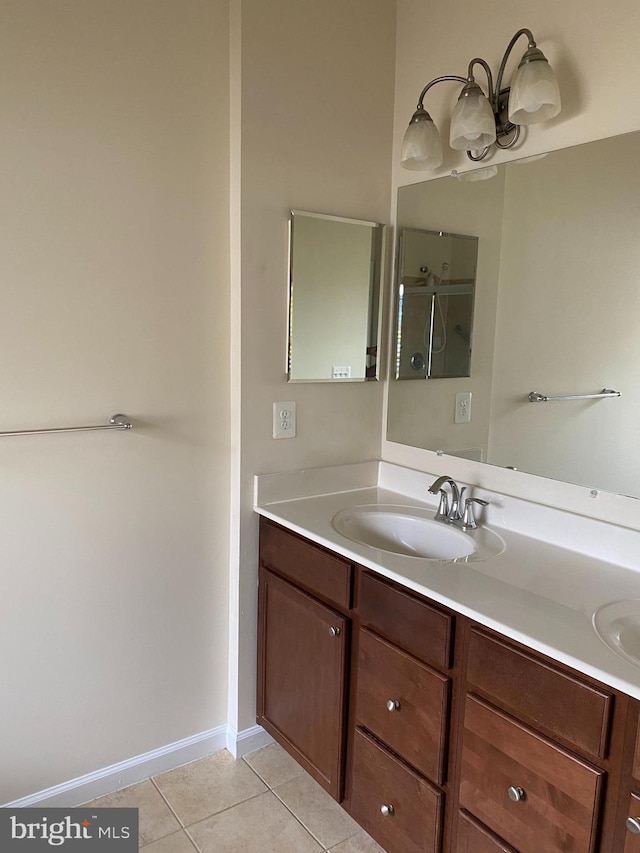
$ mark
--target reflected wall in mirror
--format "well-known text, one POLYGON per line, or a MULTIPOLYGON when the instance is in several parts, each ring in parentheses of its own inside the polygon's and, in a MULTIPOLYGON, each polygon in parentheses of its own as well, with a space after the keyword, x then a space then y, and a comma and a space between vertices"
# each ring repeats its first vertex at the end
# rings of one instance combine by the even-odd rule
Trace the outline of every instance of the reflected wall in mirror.
POLYGON ((637 332, 640 315, 640 197, 637 164, 640 157, 640 132, 556 151, 544 156, 501 165, 496 176, 487 181, 461 182, 450 176, 398 189, 398 229, 440 229, 479 236, 472 355, 470 377, 422 383, 390 382, 387 439, 598 489, 640 498, 640 461, 638 431, 640 420, 640 337, 637 332), (550 397, 597 393, 606 387, 621 393, 619 397, 530 403, 531 390, 550 397), (454 424, 455 393, 474 392, 471 423, 454 424))
POLYGON ((399 231, 398 256, 399 283, 397 289, 395 324, 395 379, 400 380, 470 376, 471 336, 477 251, 477 237, 416 229, 404 228, 399 231))
POLYGON ((287 377, 290 382, 361 381, 377 379, 380 320, 380 292, 384 228, 383 224, 293 210, 290 220, 289 261, 289 323, 287 377))

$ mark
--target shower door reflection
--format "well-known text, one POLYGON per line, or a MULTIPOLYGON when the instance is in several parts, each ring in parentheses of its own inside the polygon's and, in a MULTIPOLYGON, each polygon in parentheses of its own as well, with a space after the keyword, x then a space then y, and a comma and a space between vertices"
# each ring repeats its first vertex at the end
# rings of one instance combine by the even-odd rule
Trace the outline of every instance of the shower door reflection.
POLYGON ((470 376, 472 324, 478 241, 476 237, 402 228, 399 239, 399 269, 396 312, 395 379, 449 378, 470 376))

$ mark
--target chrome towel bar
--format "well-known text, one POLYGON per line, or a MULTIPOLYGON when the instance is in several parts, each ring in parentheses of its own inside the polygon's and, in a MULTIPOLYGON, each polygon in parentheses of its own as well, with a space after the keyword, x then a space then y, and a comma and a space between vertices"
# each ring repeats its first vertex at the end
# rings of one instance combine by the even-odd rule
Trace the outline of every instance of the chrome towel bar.
POLYGON ((621 393, 612 389, 605 388, 601 392, 592 394, 553 396, 547 396, 535 391, 530 392, 528 396, 528 400, 533 403, 540 402, 557 401, 574 400, 597 399, 620 397, 621 393))
POLYGON ((132 429, 133 425, 125 414, 117 414, 111 417, 108 424, 98 425, 78 426, 24 430, 4 431, 0 431, 0 436, 28 435, 50 433, 72 432, 102 430, 127 430, 132 429))

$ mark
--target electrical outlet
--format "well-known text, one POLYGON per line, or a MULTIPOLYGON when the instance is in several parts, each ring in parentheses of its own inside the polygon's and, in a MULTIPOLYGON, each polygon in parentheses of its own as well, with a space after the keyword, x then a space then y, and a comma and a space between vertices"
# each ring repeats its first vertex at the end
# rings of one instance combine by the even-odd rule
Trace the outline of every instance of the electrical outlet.
POLYGON ((471 419, 471 404, 472 392, 461 392, 455 394, 455 410, 454 423, 469 423, 471 419))
POLYGON ((332 366, 332 379, 347 379, 351 378, 351 366, 350 365, 346 366, 332 366))
POLYGON ((294 438, 296 434, 296 406, 295 402, 273 402, 273 438, 277 439, 294 438))

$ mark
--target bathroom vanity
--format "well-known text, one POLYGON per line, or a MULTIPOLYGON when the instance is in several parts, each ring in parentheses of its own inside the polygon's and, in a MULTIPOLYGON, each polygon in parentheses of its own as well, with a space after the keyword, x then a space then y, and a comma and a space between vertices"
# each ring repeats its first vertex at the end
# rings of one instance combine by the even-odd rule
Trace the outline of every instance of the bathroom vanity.
POLYGON ((429 476, 408 474, 418 491, 400 493, 381 487, 380 473, 375 486, 313 493, 297 482, 289 493, 284 479, 262 478, 255 504, 260 518, 258 721, 388 852, 453 851, 457 853, 633 853, 640 850, 640 748, 638 740, 640 669, 607 647, 593 630, 591 615, 597 603, 640 596, 640 573, 503 527, 492 526, 505 545, 501 553, 457 560, 425 560, 348 541, 330 522, 347 507, 397 505, 399 512, 420 506, 415 497, 429 476))

